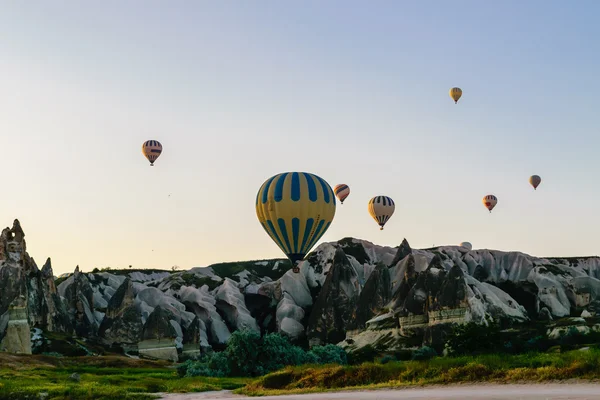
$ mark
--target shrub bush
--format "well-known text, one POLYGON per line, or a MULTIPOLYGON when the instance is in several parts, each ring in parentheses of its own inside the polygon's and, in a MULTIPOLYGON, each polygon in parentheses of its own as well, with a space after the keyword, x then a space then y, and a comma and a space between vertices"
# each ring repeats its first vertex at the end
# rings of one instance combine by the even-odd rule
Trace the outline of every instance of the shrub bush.
POLYGON ((386 355, 382 357, 380 361, 381 364, 387 364, 389 362, 396 361, 396 358, 394 356, 390 355, 386 355))
POLYGON ((328 344, 324 346, 315 346, 308 352, 309 356, 314 354, 315 361, 307 360, 306 363, 329 364, 340 364, 344 365, 348 364, 348 360, 347 353, 343 349, 338 346, 332 344, 328 344))
POLYGON ((491 353, 497 352, 504 347, 505 342, 501 334, 499 326, 494 324, 487 326, 478 324, 470 321, 469 323, 461 325, 455 325, 446 340, 446 347, 449 353, 453 355, 459 355, 491 353))
POLYGON ((198 361, 188 361, 178 366, 177 371, 179 376, 207 376, 211 377, 240 376, 255 377, 279 370, 289 365, 316 364, 347 364, 347 355, 343 349, 335 345, 317 346, 308 352, 297 346, 291 344, 287 338, 276 333, 266 334, 261 338, 258 333, 246 330, 233 332, 224 351, 220 352, 215 352, 205 355, 198 361))
POLYGON ((437 356, 438 355, 436 351, 433 348, 426 346, 423 347, 414 351, 412 355, 412 360, 428 360, 433 358, 437 356))
POLYGON ((300 365, 310 362, 307 353, 299 347, 291 344, 288 339, 276 333, 272 333, 270 334, 266 334, 262 339, 261 352, 259 361, 265 373, 278 370, 288 365, 300 365))
MULTIPOLYGON (((235 331, 230 337, 227 343, 227 346, 224 352, 226 357, 226 361, 229 365, 232 376, 256 376, 264 374, 265 371, 258 361, 260 356, 264 356, 261 352, 261 339, 260 334, 249 330, 235 331)), ((214 357, 222 353, 213 353, 214 357)))

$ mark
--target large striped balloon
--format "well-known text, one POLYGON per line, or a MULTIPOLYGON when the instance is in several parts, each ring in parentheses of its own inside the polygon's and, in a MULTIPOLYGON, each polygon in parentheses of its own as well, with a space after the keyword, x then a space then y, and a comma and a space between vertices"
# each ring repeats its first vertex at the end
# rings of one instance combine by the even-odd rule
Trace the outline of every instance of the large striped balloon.
POLYGON ((334 192, 337 197, 340 201, 341 204, 343 204, 343 201, 347 198, 350 193, 350 190, 347 184, 339 184, 334 187, 334 192))
POLYGON ((150 165, 151 167, 162 152, 162 145, 158 141, 154 140, 147 140, 142 146, 142 152, 146 158, 150 161, 150 165))
POLYGON ((297 264, 301 261, 328 229, 334 218, 336 207, 335 196, 331 187, 325 180, 313 174, 302 172, 287 172, 273 176, 263 183, 257 194, 256 203, 256 211, 259 221, 266 232, 291 261, 295 272, 300 272, 297 264))
POLYGON ((385 196, 375 196, 369 201, 368 208, 370 214, 380 227, 382 231, 384 226, 394 213, 395 209, 395 204, 393 200, 389 197, 385 196))

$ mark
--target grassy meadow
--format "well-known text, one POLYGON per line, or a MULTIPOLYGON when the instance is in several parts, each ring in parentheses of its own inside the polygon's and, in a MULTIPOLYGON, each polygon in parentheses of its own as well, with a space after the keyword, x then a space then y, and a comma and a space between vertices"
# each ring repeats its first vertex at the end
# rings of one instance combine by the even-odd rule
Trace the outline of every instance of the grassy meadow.
POLYGON ((103 357, 79 357, 65 358, 45 356, 21 356, 0 354, 0 399, 144 399, 158 398, 160 393, 183 393, 234 389, 234 393, 252 396, 258 396, 360 389, 393 388, 438 384, 478 383, 482 382, 513 383, 576 380, 595 381, 600 375, 600 349, 590 349, 551 353, 533 353, 517 355, 488 355, 453 357, 439 357, 422 361, 369 362, 358 365, 307 365, 287 368, 256 378, 180 377, 172 364, 164 362, 137 360, 117 356, 103 357), (74 372, 80 375, 79 383, 69 378, 74 372))
POLYGON ((155 393, 182 393, 241 388, 251 380, 247 378, 212 378, 206 377, 180 378, 171 364, 167 363, 132 359, 118 356, 104 357, 81 357, 61 358, 46 356, 19 356, 0 353, 0 398, 5 399, 100 399, 104 400, 115 399, 150 399, 159 397, 155 393), (80 374, 80 381, 76 382, 69 378, 74 373, 80 374))
POLYGON ((590 349, 585 351, 577 350, 561 353, 535 353, 519 355, 489 355, 454 357, 440 357, 425 361, 396 361, 385 363, 364 363, 360 365, 348 366, 333 365, 325 366, 306 366, 290 367, 261 377, 233 392, 250 396, 257 396, 307 393, 355 389, 395 388, 439 384, 477 383, 481 382, 510 383, 561 381, 576 379, 592 381, 600 377, 600 350, 590 349))

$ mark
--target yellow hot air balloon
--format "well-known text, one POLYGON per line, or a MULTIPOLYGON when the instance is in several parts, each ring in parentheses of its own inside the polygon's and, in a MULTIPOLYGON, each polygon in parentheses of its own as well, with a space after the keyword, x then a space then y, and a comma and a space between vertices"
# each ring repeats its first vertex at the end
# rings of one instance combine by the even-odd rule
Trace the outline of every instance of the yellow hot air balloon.
POLYGON ((537 190, 537 188, 541 182, 541 178, 537 175, 532 175, 529 179, 529 183, 533 186, 534 190, 537 190))
POLYGON ((395 209, 395 203, 389 196, 374 196, 369 202, 368 207, 369 214, 373 217, 380 227, 380 230, 383 230, 384 226, 394 213, 395 209))
POLYGON ((336 207, 335 195, 332 189, 326 181, 314 174, 303 172, 286 172, 273 176, 263 183, 257 194, 256 203, 256 211, 259 222, 267 233, 292 262, 294 272, 299 273, 299 264, 328 229, 334 218, 336 207))
POLYGON ((162 152, 162 145, 158 141, 154 140, 147 140, 142 146, 142 152, 146 158, 150 161, 150 165, 151 167, 162 152))
POLYGON ((449 92, 450 97, 455 101, 455 105, 461 97, 462 95, 462 91, 461 89, 457 87, 453 87, 449 92))
POLYGON ((493 195, 486 195, 483 199, 482 201, 484 205, 489 211, 491 214, 491 212, 496 205, 497 203, 497 197, 493 195))
POLYGON ((350 190, 347 184, 338 184, 333 189, 336 196, 342 205, 344 201, 347 198, 350 193, 350 190))

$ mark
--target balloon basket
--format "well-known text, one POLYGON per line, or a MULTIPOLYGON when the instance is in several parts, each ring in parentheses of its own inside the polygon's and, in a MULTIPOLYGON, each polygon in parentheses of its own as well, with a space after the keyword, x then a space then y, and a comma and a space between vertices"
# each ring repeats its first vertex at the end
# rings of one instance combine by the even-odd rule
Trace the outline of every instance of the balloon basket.
POLYGON ((294 273, 298 273, 300 272, 300 268, 296 266, 292 268, 292 270, 294 273))

